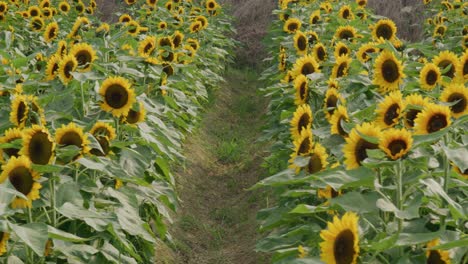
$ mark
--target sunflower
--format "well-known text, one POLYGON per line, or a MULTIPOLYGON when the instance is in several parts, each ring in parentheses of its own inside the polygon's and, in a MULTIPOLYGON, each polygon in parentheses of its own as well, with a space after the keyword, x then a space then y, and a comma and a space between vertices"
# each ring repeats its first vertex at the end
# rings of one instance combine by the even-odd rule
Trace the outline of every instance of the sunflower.
POLYGON ((32 30, 37 32, 41 31, 44 27, 44 20, 40 17, 33 17, 30 22, 30 26, 32 30))
POLYGON ((75 9, 77 12, 77 13, 81 15, 85 10, 85 5, 80 1, 78 1, 75 5, 75 9))
POLYGON ((441 73, 439 68, 433 63, 428 63, 423 66, 423 67, 420 72, 419 78, 419 82, 422 88, 428 91, 430 91, 434 88, 435 88, 437 84, 441 81, 441 73))
POLYGON ((308 88, 308 81, 307 77, 301 74, 294 80, 295 96, 295 104, 297 105, 301 105, 307 103, 309 95, 308 88))
POLYGON ((336 215, 333 219, 333 222, 328 222, 328 229, 320 231, 320 236, 324 241, 320 243, 321 255, 321 260, 327 263, 336 263, 340 264, 344 263, 349 264, 356 264, 360 249, 359 248, 358 221, 358 216, 352 212, 346 212, 340 220, 336 215))
POLYGON ((392 20, 388 19, 381 19, 374 25, 372 31, 372 35, 373 39, 377 41, 381 39, 382 37, 384 40, 388 40, 390 41, 394 40, 396 36, 397 28, 395 24, 392 20))
POLYGON ((88 139, 84 134, 83 129, 72 122, 67 125, 63 125, 55 131, 55 142, 62 146, 69 146, 73 145, 79 148, 80 150, 79 154, 72 159, 78 159, 82 155, 88 153, 90 149, 89 146, 90 143, 88 139))
POLYGON ((116 133, 115 128, 110 125, 110 124, 100 121, 99 121, 94 124, 95 125, 91 128, 90 132, 92 135, 96 137, 101 136, 105 136, 109 138, 109 140, 114 140, 116 137, 116 133))
POLYGON ((321 18, 320 14, 320 10, 315 10, 309 17, 309 24, 314 25, 314 24, 318 24, 321 18))
POLYGON ((138 36, 138 35, 140 32, 140 26, 138 22, 134 20, 132 20, 125 24, 125 26, 127 29, 127 33, 132 36, 138 36))
POLYGON ((292 77, 295 78, 301 74, 305 75, 306 76, 313 73, 318 72, 320 72, 319 66, 315 59, 310 55, 306 55, 296 60, 296 61, 293 67, 292 73, 292 77))
POLYGON ((46 42, 50 42, 57 38, 59 29, 58 23, 54 21, 54 22, 49 23, 46 27, 43 35, 46 42))
POLYGON ((331 12, 333 9, 331 3, 327 2, 322 2, 320 5, 320 10, 322 10, 326 12, 327 13, 331 13, 331 12))
POLYGON ((338 79, 330 78, 327 82, 328 88, 334 88, 338 90, 340 89, 340 86, 337 80, 338 79))
POLYGON ((440 97, 440 101, 448 103, 456 103, 450 106, 450 109, 454 118, 458 118, 464 115, 468 114, 468 89, 461 83, 451 83, 445 88, 440 97))
POLYGON ((132 5, 136 3, 136 0, 125 0, 125 3, 127 3, 127 5, 132 5))
POLYGON ((306 34, 308 42, 309 45, 315 44, 314 43, 319 41, 319 39, 318 34, 314 31, 307 31, 306 34))
POLYGON ((287 56, 285 52, 280 52, 279 54, 278 61, 279 59, 278 69, 282 72, 284 72, 286 69, 287 60, 287 56))
POLYGON ((32 17, 37 17, 41 16, 41 11, 39 7, 35 6, 30 6, 28 9, 29 16, 32 17))
POLYGON ((357 29, 352 26, 341 26, 339 27, 338 27, 335 33, 335 38, 339 39, 340 40, 344 40, 351 41, 351 42, 356 38, 357 34, 357 29))
POLYGON ((196 39, 192 38, 188 38, 186 41, 186 43, 194 48, 195 52, 196 51, 199 49, 200 45, 199 41, 196 39))
POLYGON ((124 23, 125 24, 133 20, 131 16, 128 14, 123 14, 119 17, 118 21, 121 23, 124 23))
POLYGON ((76 70, 78 66, 78 62, 75 56, 71 54, 68 54, 62 58, 59 64, 58 70, 57 70, 61 81, 65 84, 67 84, 73 79, 73 75, 70 73, 76 71, 76 70))
POLYGON ((110 25, 107 23, 103 23, 98 27, 96 29, 96 33, 105 32, 109 32, 110 30, 110 25))
POLYGON ((55 54, 51 56, 47 62, 46 71, 46 80, 50 81, 51 80, 55 79, 56 75, 57 76, 59 64, 61 59, 60 58, 57 54, 55 54))
MULTIPOLYGON (((11 129, 7 129, 4 133, 4 136, 0 138, 0 143, 11 143, 16 140, 21 139, 23 135, 21 130, 17 128, 9 128, 11 129)), ((8 147, 10 148, 3 148, 3 152, 9 157, 18 157, 20 149, 18 148, 8 147)), ((0 157, 0 160, 2 160, 2 157, 0 157)))
POLYGON ((423 108, 427 106, 430 102, 430 100, 426 97, 424 97, 419 94, 412 94, 410 95, 405 97, 404 102, 406 106, 405 112, 404 115, 404 122, 406 127, 409 128, 413 128, 414 126, 414 121, 423 108))
POLYGON ((348 137, 348 132, 343 128, 342 123, 343 122, 349 122, 349 117, 347 111, 347 110, 344 106, 340 105, 335 109, 330 119, 331 129, 331 134, 334 135, 332 134, 340 135, 345 138, 348 137))
POLYGON ((376 46, 375 43, 370 42, 365 44, 364 44, 357 50, 356 55, 357 58, 360 62, 365 63, 371 59, 372 58, 368 55, 379 52, 379 50, 376 46))
POLYGON ((167 22, 163 21, 159 22, 157 27, 158 27, 159 30, 163 30, 167 29, 168 25, 167 22))
POLYGON ((324 104, 324 110, 327 120, 331 121, 331 117, 335 111, 339 103, 339 102, 344 103, 346 103, 345 102, 344 98, 340 95, 337 89, 333 88, 329 88, 326 93, 325 95, 324 104))
POLYGON ((0 1, 0 13, 6 13, 8 10, 8 4, 6 2, 2 1, 0 1))
POLYGON ((73 55, 75 57, 78 64, 78 71, 83 72, 91 71, 90 70, 93 62, 96 58, 96 53, 92 46, 86 43, 81 43, 74 45, 70 50, 69 54, 73 55))
POLYGON ((397 90, 402 82, 405 76, 403 72, 403 68, 402 64, 394 55, 391 51, 385 50, 376 58, 374 65, 374 75, 373 84, 380 86, 380 91, 383 92, 397 90))
POLYGON ((143 40, 139 42, 138 49, 138 55, 143 58, 147 58, 151 56, 156 47, 156 37, 152 36, 148 36, 143 40))
POLYGON ((58 58, 63 58, 67 53, 67 42, 63 40, 59 41, 57 45, 57 49, 55 54, 56 54, 60 57, 58 58))
POLYGON ((357 4, 361 7, 365 7, 367 4, 367 0, 356 0, 356 4, 357 4))
POLYGON ((443 25, 437 25, 434 29, 432 37, 434 38, 439 37, 444 37, 445 33, 447 30, 447 26, 443 25))
POLYGON ((367 154, 366 150, 371 149, 377 149, 379 144, 370 142, 360 136, 362 134, 368 137, 372 137, 377 139, 381 137, 381 132, 380 128, 370 123, 364 123, 357 126, 350 131, 349 137, 345 139, 346 143, 343 149, 345 160, 345 164, 348 170, 357 168, 362 164, 360 163, 367 158, 367 154))
POLYGON ((402 157, 408 153, 412 146, 413 140, 411 133, 405 129, 398 129, 392 128, 382 132, 382 136, 379 140, 379 148, 385 152, 390 159, 396 160, 402 157))
POLYGON ((449 251, 441 250, 432 250, 431 248, 436 246, 439 245, 439 239, 437 238, 427 243, 426 247, 427 247, 426 251, 426 255, 427 259, 426 263, 433 264, 431 263, 444 264, 450 264, 451 262, 450 260, 449 251))
POLYGON ((154 7, 156 6, 158 0, 146 0, 146 4, 149 6, 154 7))
POLYGON ((288 33, 290 34, 294 34, 296 31, 301 29, 302 23, 299 19, 295 18, 288 18, 288 20, 284 23, 283 30, 283 31, 288 33))
POLYGON ((12 123, 19 128, 23 128, 25 125, 28 116, 29 108, 28 104, 27 103, 26 96, 22 95, 18 95, 12 100, 11 104, 10 121, 12 123))
POLYGON ((468 50, 461 55, 460 60, 456 69, 456 75, 457 75, 460 82, 466 82, 468 79, 468 50))
POLYGON ((36 164, 45 165, 51 161, 53 157, 53 153, 55 146, 53 140, 48 131, 44 126, 35 125, 31 128, 30 128, 23 132, 23 146, 19 153, 20 155, 24 155, 30 159, 32 163, 36 164))
POLYGON ((350 55, 350 50, 346 44, 340 41, 341 42, 336 43, 334 51, 334 54, 335 58, 342 56, 350 55))
POLYGON ((133 125, 144 121, 146 115, 146 111, 142 102, 139 102, 138 105, 138 109, 136 110, 130 109, 128 113, 127 114, 123 116, 122 121, 125 123, 133 125))
POLYGON ((95 136, 95 137, 99 144, 101 148, 101 149, 94 148, 90 149, 89 153, 96 156, 106 156, 111 152, 110 143, 110 139, 106 136, 95 136))
POLYGON ((354 19, 354 15, 353 14, 350 6, 348 5, 343 5, 338 12, 338 16, 341 18, 349 20, 353 20, 354 19))
POLYGON ((180 47, 182 43, 184 38, 184 34, 177 30, 172 36, 172 42, 174 46, 175 50, 176 49, 180 47))
POLYGON ((195 21, 191 23, 189 27, 190 33, 196 33, 203 29, 202 25, 200 21, 195 21))
POLYGON ((312 148, 312 149, 309 154, 310 159, 306 167, 307 173, 312 174, 323 170, 327 167, 328 163, 327 159, 328 157, 328 153, 327 155, 326 150, 321 144, 317 143, 313 143, 312 148))
POLYGON ((133 90, 128 80, 122 77, 108 77, 102 84, 99 90, 99 94, 103 97, 103 102, 101 103, 101 107, 104 111, 111 112, 113 116, 119 117, 126 114, 130 109, 135 101, 135 95, 133 90))
POLYGON ((403 114, 403 109, 405 108, 401 92, 399 91, 393 91, 384 97, 383 101, 378 104, 376 112, 377 116, 376 124, 377 124, 382 128, 386 128, 395 126, 398 122, 400 118, 403 114))
POLYGON ((295 34, 293 39, 294 41, 294 46, 296 50, 298 55, 304 55, 307 53, 308 41, 308 40, 306 36, 302 31, 298 30, 297 30, 295 34))
POLYGON ((458 167, 454 165, 453 164, 453 168, 455 172, 462 176, 466 179, 468 179, 468 169, 467 167, 464 171, 460 171, 462 170, 458 167))
POLYGON ((414 121, 415 126, 414 127, 416 134, 427 134, 431 133, 436 132, 450 125, 452 120, 450 119, 451 115, 450 108, 447 106, 438 105, 433 103, 430 103, 419 113, 414 121))
POLYGON ((207 0, 205 3, 205 8, 209 11, 214 10, 219 7, 218 3, 214 0, 207 0))
POLYGON ((464 50, 467 50, 468 48, 468 35, 464 35, 463 39, 462 40, 462 46, 464 50))
POLYGON ((44 125, 46 122, 45 114, 43 109, 40 106, 38 102, 38 98, 36 96, 28 95, 26 98, 27 102, 30 104, 30 108, 32 115, 30 115, 30 119, 29 120, 31 124, 36 125, 44 125))
POLYGON ((307 154, 311 151, 313 144, 312 137, 312 133, 311 129, 302 129, 299 137, 298 137, 293 141, 294 147, 294 153, 291 155, 293 158, 297 156, 303 156, 307 154))
POLYGON ((40 178, 40 175, 32 169, 31 161, 25 156, 20 156, 19 158, 11 157, 6 164, 2 166, 2 172, 0 176, 0 183, 2 183, 8 178, 10 182, 18 192, 20 192, 26 196, 27 200, 17 197, 12 201, 11 205, 13 209, 20 208, 32 208, 32 201, 39 199, 39 191, 42 187, 41 184, 35 181, 40 178))
MULTIPOLYGON (((456 54, 450 51, 442 51, 433 59, 433 63, 438 66, 443 73, 441 74, 444 76, 448 77, 452 79, 455 77, 455 72, 458 66, 459 62, 458 58, 456 54)), ((441 79, 442 84, 448 84, 442 80, 444 79, 441 79)))
POLYGON ((349 56, 345 55, 343 55, 336 58, 336 61, 332 69, 332 73, 331 78, 336 79, 334 78, 338 78, 349 75, 348 74, 348 70, 352 61, 352 60, 349 56))
POLYGON ((201 15, 196 17, 195 16, 195 20, 201 22, 203 28, 206 28, 208 25, 208 21, 206 17, 201 15))
POLYGON ((10 234, 2 231, 0 231, 0 256, 2 256, 6 251, 7 253, 7 244, 10 234))
POLYGON ((63 1, 59 3, 58 7, 60 11, 64 13, 68 13, 70 9, 70 6, 67 1, 63 1))
POLYGON ((315 58, 317 62, 324 62, 327 58, 328 57, 326 49, 324 45, 324 44, 319 42, 315 45, 314 45, 312 53, 313 53, 313 57, 315 58))
POLYGON ((305 104, 298 106, 296 110, 293 115, 293 117, 290 122, 290 131, 292 139, 296 139, 300 138, 302 130, 310 130, 310 129, 312 125, 313 117, 310 105, 306 104, 305 104))

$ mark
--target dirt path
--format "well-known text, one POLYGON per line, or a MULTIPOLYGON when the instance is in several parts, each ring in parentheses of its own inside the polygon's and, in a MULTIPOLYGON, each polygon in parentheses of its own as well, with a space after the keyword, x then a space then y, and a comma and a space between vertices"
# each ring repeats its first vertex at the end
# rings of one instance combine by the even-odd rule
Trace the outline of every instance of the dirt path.
POLYGON ((229 70, 226 77, 227 81, 214 95, 213 104, 209 106, 198 131, 188 139, 185 152, 187 157, 185 168, 178 173, 178 192, 182 201, 178 216, 172 232, 175 239, 176 263, 211 264, 248 263, 266 263, 265 258, 255 253, 254 248, 257 236, 255 215, 260 207, 264 206, 262 194, 247 192, 246 189, 258 181, 260 175, 264 175, 261 165, 264 147, 255 141, 261 131, 261 118, 266 105, 265 100, 257 94, 256 76, 246 71, 236 70, 229 70))

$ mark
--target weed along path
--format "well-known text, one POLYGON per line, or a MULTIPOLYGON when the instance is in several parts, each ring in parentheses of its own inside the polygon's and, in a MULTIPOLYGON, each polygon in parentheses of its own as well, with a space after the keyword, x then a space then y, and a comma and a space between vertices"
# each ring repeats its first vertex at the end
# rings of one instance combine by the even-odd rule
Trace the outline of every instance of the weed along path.
POLYGON ((262 118, 266 104, 265 99, 256 94, 258 85, 255 74, 247 70, 229 69, 226 75, 226 80, 215 93, 197 132, 187 142, 185 152, 187 156, 185 167, 178 174, 178 191, 181 201, 178 216, 172 232, 175 240, 176 259, 167 263, 224 263, 241 263, 246 264, 267 262, 254 252, 257 233, 255 217, 263 199, 260 194, 245 190, 257 182, 260 175, 264 175, 261 170, 263 146, 255 141, 261 132, 262 118))

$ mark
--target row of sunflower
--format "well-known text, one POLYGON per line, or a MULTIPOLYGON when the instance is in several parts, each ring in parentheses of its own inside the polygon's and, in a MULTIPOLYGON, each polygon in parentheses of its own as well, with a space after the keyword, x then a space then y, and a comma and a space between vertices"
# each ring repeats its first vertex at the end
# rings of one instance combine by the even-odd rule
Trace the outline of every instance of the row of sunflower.
POLYGON ((231 60, 228 52, 234 44, 226 35, 232 32, 229 19, 215 0, 198 1, 186 0, 126 0, 122 2, 116 23, 104 23, 94 14, 100 11, 94 0, 5 0, 0 2, 0 149, 0 263, 154 263, 158 257, 155 253, 155 242, 171 242, 165 226, 171 222, 169 211, 176 209, 177 201, 170 165, 183 160, 181 145, 186 134, 190 132, 196 121, 210 90, 220 81, 225 63, 231 60))
MULTIPOLYGON (((251 189, 268 188, 274 196, 275 204, 258 212, 260 230, 266 234, 257 244, 257 251, 274 253, 272 259, 275 263, 466 263, 468 259, 467 215, 468 127, 468 72, 467 27, 468 4, 457 1, 424 1, 426 21, 424 39, 416 43, 408 43, 397 37, 397 27, 392 20, 374 14, 366 7, 367 0, 345 1, 281 0, 275 13, 279 18, 274 21, 268 36, 272 64, 263 74, 263 79, 270 84, 262 91, 272 99, 268 110, 268 127, 262 139, 275 141, 264 164, 271 174, 251 189)), ((402 12, 415 12, 409 6, 402 12)))

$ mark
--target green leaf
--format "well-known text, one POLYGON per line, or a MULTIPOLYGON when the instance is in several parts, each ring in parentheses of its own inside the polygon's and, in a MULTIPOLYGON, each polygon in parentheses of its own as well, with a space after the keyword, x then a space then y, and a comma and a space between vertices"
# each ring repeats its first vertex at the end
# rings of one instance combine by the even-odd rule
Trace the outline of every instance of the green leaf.
POLYGON ((48 237, 47 225, 43 223, 34 223, 26 224, 21 226, 9 223, 11 229, 19 238, 22 241, 29 247, 39 256, 43 257, 45 247, 48 237))
POLYGON ((413 135, 414 143, 414 147, 415 147, 421 144, 429 142, 435 142, 437 141, 447 133, 451 130, 449 128, 445 128, 440 130, 439 131, 428 134, 422 135, 413 135))
POLYGON ((14 255, 12 255, 8 257, 7 264, 24 264, 24 263, 21 259, 14 255))
POLYGON ((373 187, 373 183, 375 178, 375 171, 365 167, 361 167, 351 170, 346 170, 342 168, 337 168, 317 173, 307 178, 307 180, 315 179, 326 184, 318 187, 326 187, 327 184, 334 188, 336 190, 343 188, 354 187, 373 187))
POLYGON ((463 147, 455 149, 449 149, 444 147, 443 149, 449 160, 453 162, 461 171, 464 171, 468 169, 468 149, 465 147, 463 147))
POLYGON ((294 209, 289 212, 291 214, 315 214, 321 212, 323 212, 329 210, 327 207, 323 207, 315 206, 304 204, 298 204, 294 209))
POLYGON ((116 263, 137 264, 136 260, 130 257, 120 254, 122 253, 111 244, 106 241, 105 242, 102 248, 100 248, 100 252, 109 262, 114 263, 116 263))
POLYGON ((370 246, 370 249, 377 251, 383 251, 387 249, 392 248, 395 244, 398 238, 398 234, 392 234, 394 235, 390 236, 385 235, 384 238, 372 243, 370 246))
POLYGON ((33 170, 39 173, 54 173, 61 172, 65 167, 63 166, 50 164, 48 165, 44 165, 32 164, 32 166, 33 170))
POLYGON ((376 205, 376 202, 378 198, 378 194, 373 192, 369 193, 365 193, 363 194, 359 192, 350 192, 334 198, 330 200, 331 205, 338 205, 347 211, 351 211, 359 213, 376 212, 378 209, 376 205))
POLYGON ((62 184, 60 184, 56 192, 56 207, 60 207, 67 202, 75 205, 82 206, 83 204, 83 199, 80 193, 80 188, 77 183, 70 181, 71 182, 66 182, 62 184))
POLYGON ((89 238, 82 238, 72 234, 55 228, 51 226, 47 226, 48 230, 49 238, 56 239, 64 241, 73 242, 85 242, 93 239, 89 238))
POLYGON ((441 233, 439 232, 434 232, 432 233, 400 233, 400 234, 396 243, 396 245, 401 246, 413 246, 413 245, 425 243, 435 238, 439 237, 441 233))
POLYGON ((55 250, 62 253, 67 257, 68 263, 84 263, 90 260, 92 256, 99 252, 95 247, 89 245, 83 244, 75 244, 68 242, 62 242, 60 243, 55 243, 54 247, 54 251, 55 250))
POLYGON ((430 178, 426 179, 423 179, 419 181, 426 186, 427 186, 427 190, 430 194, 439 196, 445 200, 448 203, 450 211, 455 220, 462 218, 462 219, 466 219, 466 214, 465 216, 464 208, 457 203, 453 200, 451 198, 436 181, 430 178))
POLYGON ((466 235, 461 238, 457 240, 444 243, 434 247, 432 247, 432 249, 437 250, 448 250, 454 248, 461 247, 466 249, 468 246, 468 236, 466 235))
POLYGON ((81 158, 76 161, 81 164, 85 167, 89 169, 94 170, 105 172, 106 172, 105 165, 105 164, 94 161, 87 158, 81 158))

